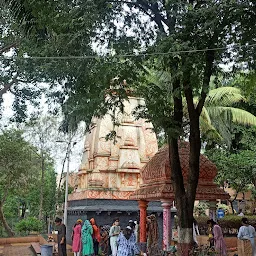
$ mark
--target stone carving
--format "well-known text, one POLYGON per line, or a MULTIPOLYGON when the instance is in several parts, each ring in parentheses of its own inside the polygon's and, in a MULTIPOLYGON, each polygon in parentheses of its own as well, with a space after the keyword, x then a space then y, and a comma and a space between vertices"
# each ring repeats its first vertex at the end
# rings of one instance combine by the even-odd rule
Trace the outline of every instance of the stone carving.
POLYGON ((88 181, 88 187, 101 188, 103 186, 104 182, 102 178, 102 176, 99 171, 100 170, 95 170, 94 172, 90 174, 88 181))

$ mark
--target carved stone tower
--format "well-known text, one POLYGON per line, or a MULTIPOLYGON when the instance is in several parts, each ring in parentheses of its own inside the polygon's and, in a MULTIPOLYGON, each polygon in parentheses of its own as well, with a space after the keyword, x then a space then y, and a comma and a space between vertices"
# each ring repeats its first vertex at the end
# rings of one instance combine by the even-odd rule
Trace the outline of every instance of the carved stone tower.
POLYGON ((129 97, 129 101, 124 101, 124 114, 119 113, 115 116, 120 124, 114 128, 110 113, 106 115, 101 119, 93 118, 90 130, 86 135, 82 162, 78 174, 78 182, 76 191, 69 196, 69 201, 88 199, 116 199, 127 200, 134 191, 138 189, 141 181, 140 174, 141 168, 154 156, 158 149, 156 136, 152 129, 152 124, 143 119, 136 120, 132 115, 133 110, 139 105, 144 105, 144 99, 133 97, 129 97), (106 140, 106 135, 114 130, 116 133, 115 144, 113 140, 106 140))

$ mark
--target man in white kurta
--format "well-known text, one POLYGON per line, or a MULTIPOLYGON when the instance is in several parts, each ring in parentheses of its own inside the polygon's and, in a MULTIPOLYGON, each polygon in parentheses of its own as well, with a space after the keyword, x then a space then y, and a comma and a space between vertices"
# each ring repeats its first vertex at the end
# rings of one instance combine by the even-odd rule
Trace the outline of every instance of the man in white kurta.
POLYGON ((116 256, 117 254, 117 238, 120 233, 119 219, 115 219, 113 224, 109 231, 110 243, 112 254, 112 256, 116 256))

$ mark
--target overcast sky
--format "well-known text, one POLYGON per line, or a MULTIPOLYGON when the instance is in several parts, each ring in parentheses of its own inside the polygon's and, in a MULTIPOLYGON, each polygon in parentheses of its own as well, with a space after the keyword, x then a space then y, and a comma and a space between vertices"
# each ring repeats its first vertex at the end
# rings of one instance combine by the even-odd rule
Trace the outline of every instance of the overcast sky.
MULTIPOLYGON (((70 171, 77 171, 81 162, 84 142, 85 137, 84 133, 81 128, 81 131, 77 134, 73 140, 76 143, 72 148, 70 160, 70 171)), ((9 121, 13 114, 12 107, 13 99, 14 99, 11 93, 6 93, 3 97, 4 100, 3 105, 3 113, 1 121, 1 126, 2 128, 6 127, 10 127, 12 126, 9 121)), ((61 173, 63 160, 65 156, 66 152, 66 143, 60 143, 56 142, 56 147, 54 148, 54 152, 52 155, 55 161, 55 169, 57 173, 61 173)), ((41 100, 41 104, 40 108, 44 110, 45 113, 47 113, 47 105, 45 101, 45 97, 43 96, 41 100)), ((28 107, 28 111, 31 115, 32 112, 36 110, 30 105, 28 107)), ((65 172, 66 170, 66 165, 65 167, 65 172)))

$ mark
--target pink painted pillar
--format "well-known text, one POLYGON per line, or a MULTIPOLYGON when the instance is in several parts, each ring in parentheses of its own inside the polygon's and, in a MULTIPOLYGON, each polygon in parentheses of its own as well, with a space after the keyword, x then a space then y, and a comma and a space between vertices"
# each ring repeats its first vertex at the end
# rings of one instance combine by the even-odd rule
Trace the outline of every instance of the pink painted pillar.
POLYGON ((163 249, 167 251, 170 245, 171 237, 171 211, 172 201, 170 200, 161 200, 163 209, 163 249))

